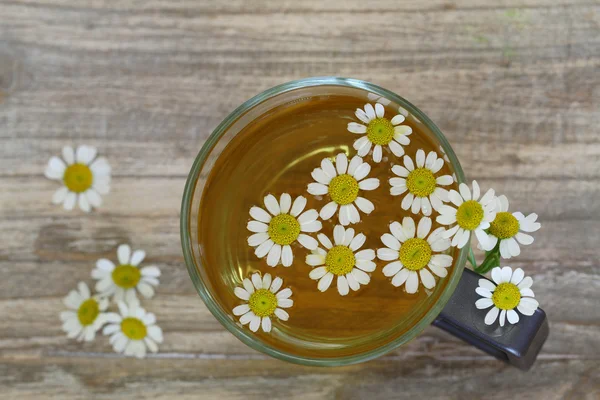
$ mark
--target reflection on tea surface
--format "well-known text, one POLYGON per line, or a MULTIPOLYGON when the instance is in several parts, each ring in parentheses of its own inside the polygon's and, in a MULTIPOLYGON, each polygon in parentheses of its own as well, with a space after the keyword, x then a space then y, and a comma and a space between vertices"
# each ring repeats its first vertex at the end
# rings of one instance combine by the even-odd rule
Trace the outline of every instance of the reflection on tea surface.
MULTIPOLYGON (((233 289, 253 272, 267 273, 283 278, 284 286, 292 288, 294 305, 287 310, 290 316, 288 321, 274 320, 271 333, 257 332, 258 337, 275 347, 298 355, 324 357, 341 356, 369 350, 392 340, 410 329, 435 303, 449 278, 437 279, 437 286, 429 292, 421 285, 417 294, 408 294, 403 287, 397 288, 382 274, 382 268, 389 263, 376 259, 377 269, 370 274, 370 283, 341 297, 334 284, 325 292, 319 292, 316 282, 308 277, 312 268, 305 263, 305 256, 311 252, 296 243, 292 244, 294 257, 291 267, 269 267, 265 258, 259 259, 246 241, 251 234, 247 229, 250 208, 255 205, 263 207, 263 199, 268 194, 288 193, 294 198, 302 194, 308 200, 306 208, 319 210, 330 201, 328 196, 313 196, 307 192, 307 185, 312 182, 311 171, 320 165, 321 159, 345 152, 350 158, 357 154, 352 145, 359 136, 347 131, 348 122, 358 122, 354 112, 368 101, 385 103, 385 116, 391 118, 399 113, 398 105, 377 99, 368 99, 366 92, 364 97, 338 96, 323 96, 306 98, 276 108, 247 125, 224 149, 208 177, 200 207, 199 243, 203 264, 215 296, 226 311, 244 303, 234 295, 233 289)), ((385 147, 381 163, 374 163, 370 154, 363 158, 372 167, 369 177, 380 178, 380 187, 364 194, 376 207, 370 215, 361 214, 361 221, 350 226, 358 233, 363 233, 367 239, 362 249, 376 249, 384 247, 379 237, 389 232, 389 224, 409 215, 417 221, 422 217, 400 208, 402 197, 391 197, 389 179, 394 177, 391 169, 402 162, 385 147)), ((434 151, 441 157, 440 146, 424 131, 425 127, 409 116, 404 123, 413 128, 409 146, 404 146, 405 153, 414 159, 417 150, 434 151)), ((332 239, 334 226, 339 223, 336 215, 323 223, 322 233, 332 239)), ((448 175, 454 173, 446 162, 441 172, 448 175)), ((434 221, 437 214, 434 210, 432 230, 440 226, 434 221)), ((446 189, 458 187, 454 183, 446 189)), ((448 254, 453 255, 454 248, 448 254)))

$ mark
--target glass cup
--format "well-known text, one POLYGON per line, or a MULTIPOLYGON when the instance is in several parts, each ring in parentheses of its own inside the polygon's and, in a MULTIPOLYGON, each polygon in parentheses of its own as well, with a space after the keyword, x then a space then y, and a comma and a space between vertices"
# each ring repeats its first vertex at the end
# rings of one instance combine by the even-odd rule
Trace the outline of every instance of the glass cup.
POLYGON ((487 326, 483 323, 486 310, 477 310, 474 305, 478 297, 475 292, 479 280, 483 277, 465 268, 468 246, 455 253, 456 262, 446 278, 446 285, 436 289, 430 303, 424 302, 427 312, 419 314, 418 320, 410 321, 410 327, 374 348, 364 350, 357 344, 356 351, 349 355, 325 357, 304 356, 281 350, 267 343, 239 324, 230 311, 222 307, 208 278, 202 261, 198 235, 200 203, 207 179, 218 157, 229 142, 246 126, 275 107, 303 98, 331 94, 368 95, 368 101, 390 102, 399 105, 401 112, 415 123, 421 124, 422 131, 438 143, 459 183, 465 180, 459 161, 447 140, 434 123, 420 110, 403 98, 385 89, 360 80, 330 77, 304 79, 283 84, 270 89, 245 102, 221 122, 210 136, 198 154, 187 179, 182 203, 180 232, 185 260, 190 276, 196 289, 208 308, 222 325, 248 346, 274 357, 287 361, 306 365, 335 366, 351 364, 370 360, 397 348, 415 337, 432 323, 490 354, 523 369, 527 369, 532 365, 548 334, 548 324, 543 310, 538 309, 533 316, 524 318, 516 325, 498 326, 487 326))

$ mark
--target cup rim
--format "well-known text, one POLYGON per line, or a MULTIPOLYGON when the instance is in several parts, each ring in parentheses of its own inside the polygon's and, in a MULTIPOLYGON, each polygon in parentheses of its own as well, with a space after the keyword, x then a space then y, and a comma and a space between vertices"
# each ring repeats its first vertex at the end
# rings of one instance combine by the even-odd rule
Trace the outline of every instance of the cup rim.
POLYGON ((368 351, 346 356, 321 358, 300 356, 279 350, 262 341, 246 330, 239 327, 235 321, 219 307, 207 289, 196 268, 198 262, 194 256, 190 232, 190 222, 194 191, 202 167, 214 145, 237 119, 255 106, 272 97, 297 89, 318 86, 337 86, 361 89, 393 101, 404 108, 430 129, 448 157, 455 172, 459 184, 465 181, 464 173, 456 155, 445 137, 436 125, 418 108, 402 97, 386 89, 365 81, 349 78, 327 76, 325 77, 314 77, 291 81, 268 89, 246 101, 229 114, 214 130, 203 145, 196 157, 186 181, 181 207, 180 220, 180 235, 184 259, 191 279, 200 297, 217 320, 230 332, 245 344, 254 349, 281 360, 309 366, 338 366, 354 364, 374 359, 395 349, 414 338, 433 322, 449 300, 457 286, 466 262, 468 250, 466 246, 459 250, 457 262, 438 300, 418 322, 397 338, 379 347, 368 351))

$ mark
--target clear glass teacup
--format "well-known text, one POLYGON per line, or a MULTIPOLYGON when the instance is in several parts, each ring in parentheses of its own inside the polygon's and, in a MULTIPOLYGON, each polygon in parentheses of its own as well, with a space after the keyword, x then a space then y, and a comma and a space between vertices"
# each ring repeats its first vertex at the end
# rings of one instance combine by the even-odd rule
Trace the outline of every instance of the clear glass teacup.
MULTIPOLYGON (((398 95, 370 83, 352 79, 325 77, 305 79, 284 84, 268 90, 247 101, 230 114, 214 131, 198 154, 188 177, 183 198, 181 217, 181 235, 183 251, 190 276, 199 294, 209 309, 222 325, 248 346, 282 360, 308 365, 332 366, 345 365, 370 360, 397 348, 415 337, 432 323, 498 358, 525 369, 533 363, 548 333, 548 328, 544 312, 540 310, 516 326, 486 326, 483 322, 484 313, 473 305, 477 298, 475 289, 481 276, 465 268, 468 247, 453 252, 454 262, 443 282, 425 293, 410 311, 396 321, 387 322, 375 331, 351 334, 339 338, 288 328, 284 325, 270 335, 256 334, 240 323, 232 313, 230 296, 223 296, 223 289, 242 285, 242 281, 250 272, 258 270, 257 264, 225 257, 223 262, 207 256, 216 246, 227 247, 207 239, 202 227, 218 214, 226 227, 242 217, 230 217, 241 209, 247 214, 249 206, 242 188, 238 196, 243 200, 229 202, 231 194, 220 202, 218 197, 208 209, 204 203, 208 192, 216 187, 209 178, 223 165, 223 157, 229 157, 228 164, 239 161, 227 153, 227 149, 254 124, 259 123, 279 107, 302 104, 308 99, 349 97, 383 105, 398 110, 415 129, 437 147, 436 151, 444 158, 457 183, 465 180, 459 161, 447 140, 431 120, 416 107, 398 95)), ((338 151, 353 152, 352 142, 335 142, 314 144, 328 156, 338 151)), ((265 157, 241 172, 248 181, 253 178, 252 167, 261 172, 260 167, 274 161, 273 157, 265 157)), ((297 148, 300 162, 315 152, 310 143, 297 148)), ((238 237, 244 235, 246 221, 238 221, 242 229, 232 230, 238 237)), ((277 270, 264 266, 259 273, 277 275, 277 270)), ((222 186, 227 184, 231 174, 220 177, 222 186)), ((331 321, 336 318, 334 314, 327 317, 331 321)), ((298 285, 307 291, 309 286, 298 285)), ((278 145, 273 141, 268 146, 278 145)), ((302 268, 295 265, 290 268, 302 268)))

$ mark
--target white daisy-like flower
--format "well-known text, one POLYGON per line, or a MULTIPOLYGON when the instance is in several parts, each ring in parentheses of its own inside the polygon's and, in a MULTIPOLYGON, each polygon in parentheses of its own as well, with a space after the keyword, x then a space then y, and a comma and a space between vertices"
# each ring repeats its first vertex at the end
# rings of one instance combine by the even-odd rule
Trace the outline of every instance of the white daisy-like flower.
POLYGON ((335 166, 328 158, 322 160, 321 167, 313 170, 311 174, 316 182, 310 183, 307 189, 311 195, 329 195, 331 201, 320 210, 319 215, 324 220, 328 220, 335 214, 339 206, 339 223, 346 226, 352 223, 359 223, 360 217, 357 208, 366 214, 370 214, 374 209, 373 203, 365 198, 359 196, 360 190, 367 191, 376 189, 379 185, 379 179, 375 178, 364 179, 369 173, 372 167, 359 156, 354 156, 348 164, 348 158, 343 152, 336 156, 335 166))
POLYGON ((123 353, 127 356, 134 356, 138 358, 144 358, 148 349, 155 354, 158 350, 158 344, 163 342, 163 333, 160 327, 156 323, 156 316, 152 313, 146 312, 140 305, 136 298, 130 303, 118 302, 119 314, 115 313, 110 314, 111 323, 104 327, 103 332, 104 335, 110 335, 109 341, 116 353, 123 353))
POLYGON ((520 255, 520 248, 519 244, 526 245, 533 243, 534 239, 532 236, 522 232, 535 232, 541 228, 541 224, 537 222, 537 214, 533 213, 525 217, 522 212, 508 213, 509 204, 508 199, 503 195, 496 197, 497 207, 497 213, 488 230, 488 241, 487 246, 481 246, 481 248, 487 251, 492 250, 500 240, 499 248, 501 256, 506 259, 520 255))
POLYGON ((369 272, 375 271, 376 265, 373 261, 375 257, 375 251, 371 249, 358 250, 362 247, 366 240, 365 234, 360 233, 355 235, 354 228, 345 229, 340 225, 335 225, 333 232, 334 242, 332 243, 328 237, 321 233, 317 237, 325 249, 319 247, 311 254, 306 257, 306 263, 311 266, 316 267, 310 272, 309 277, 314 280, 318 280, 318 288, 322 293, 329 288, 335 276, 337 276, 337 289, 340 295, 344 296, 348 294, 350 289, 357 291, 361 285, 367 285, 370 281, 369 272))
POLYGON ((361 157, 366 156, 374 144, 373 157, 373 161, 377 163, 381 162, 382 158, 382 146, 388 146, 392 153, 398 157, 404 156, 404 150, 402 146, 408 145, 411 141, 408 137, 412 132, 412 128, 407 125, 401 125, 405 120, 405 116, 401 114, 396 115, 390 120, 384 117, 385 109, 383 105, 377 102, 374 106, 367 102, 363 109, 358 108, 355 113, 356 117, 363 123, 350 122, 347 127, 348 131, 357 134, 367 134, 355 141, 353 146, 361 157))
POLYGON ((122 301, 130 302, 136 299, 136 291, 146 298, 152 298, 155 292, 154 287, 158 286, 159 282, 160 271, 158 267, 154 266, 147 266, 143 268, 139 268, 140 263, 145 259, 145 252, 142 250, 137 250, 132 253, 130 246, 123 244, 117 248, 117 256, 119 265, 115 266, 113 262, 107 259, 99 259, 96 264, 96 268, 92 269, 92 277, 98 281, 95 287, 98 292, 103 296, 113 296, 113 300, 117 302, 122 301))
POLYGON ((260 273, 254 273, 250 279, 246 278, 242 281, 243 287, 235 287, 234 294, 240 299, 247 302, 237 306, 233 309, 233 314, 240 317, 240 323, 243 325, 249 324, 250 331, 255 332, 260 328, 265 332, 270 332, 272 328, 272 319, 275 317, 282 321, 287 321, 290 315, 283 309, 293 307, 293 300, 291 299, 292 291, 290 288, 280 289, 283 283, 282 279, 278 277, 272 279, 271 275, 267 273, 261 278, 260 273))
POLYGON ((67 334, 67 338, 75 338, 79 341, 91 341, 95 338, 95 334, 107 321, 107 313, 104 313, 108 306, 108 299, 96 296, 92 296, 88 287, 84 282, 78 282, 78 290, 73 290, 63 299, 63 303, 71 310, 61 312, 60 317, 63 322, 62 328, 67 334))
POLYGON ((496 215, 496 202, 493 189, 489 189, 480 199, 480 188, 476 181, 473 181, 473 192, 464 182, 459 185, 460 193, 454 190, 449 191, 448 198, 457 208, 444 204, 437 210, 440 214, 435 220, 442 225, 455 225, 444 233, 445 238, 453 237, 451 245, 460 249, 464 247, 469 240, 471 232, 474 232, 479 242, 483 247, 487 247, 489 239, 485 230, 489 228, 496 215))
POLYGON ((452 256, 445 254, 440 254, 450 248, 450 240, 443 236, 444 228, 438 228, 430 233, 432 222, 430 218, 424 217, 419 220, 417 228, 412 217, 405 217, 401 223, 393 221, 390 225, 391 234, 387 233, 382 236, 381 240, 386 247, 377 250, 377 255, 380 260, 393 262, 386 265, 382 270, 385 276, 393 278, 391 282, 396 288, 405 284, 406 293, 412 294, 418 292, 419 279, 425 288, 430 289, 435 287, 436 281, 432 273, 441 278, 447 277, 447 268, 451 266, 453 262, 452 256))
POLYGON ((255 247, 255 255, 260 258, 267 257, 267 264, 273 268, 281 262, 284 267, 289 267, 293 261, 292 244, 297 241, 304 247, 311 250, 317 247, 317 241, 305 233, 318 232, 322 227, 322 223, 317 220, 319 214, 314 208, 303 212, 307 202, 306 197, 298 196, 293 203, 290 194, 283 193, 278 201, 271 193, 264 198, 264 204, 268 212, 263 208, 256 206, 251 207, 250 215, 253 219, 247 223, 247 229, 255 233, 248 238, 248 243, 251 247, 255 247))
POLYGON ((514 273, 510 267, 495 267, 491 273, 494 282, 484 278, 480 279, 476 292, 483 297, 475 302, 477 309, 486 309, 493 306, 493 308, 486 314, 484 322, 488 325, 492 325, 499 315, 499 322, 500 326, 504 326, 506 319, 511 324, 516 324, 520 319, 518 314, 515 309, 525 316, 532 316, 539 306, 538 300, 534 299, 534 294, 531 288, 533 281, 531 277, 525 277, 524 272, 521 268, 517 268, 514 273))
POLYGON ((402 209, 409 210, 414 214, 421 212, 426 216, 431 215, 432 209, 439 210, 443 203, 448 201, 448 191, 440 186, 449 186, 454 182, 452 176, 448 175, 435 176, 443 168, 444 162, 443 158, 438 157, 435 151, 431 151, 425 156, 424 150, 419 149, 416 154, 416 168, 411 158, 405 154, 404 159, 404 166, 398 165, 393 166, 392 172, 399 177, 390 178, 389 182, 391 186, 390 193, 393 196, 398 196, 406 193, 401 204, 402 209))
POLYGON ((110 179, 111 169, 105 157, 97 157, 97 149, 91 146, 83 145, 78 147, 76 151, 70 146, 63 147, 62 152, 63 159, 53 156, 49 161, 45 171, 45 176, 50 179, 61 181, 64 185, 55 192, 52 198, 54 204, 62 204, 65 209, 72 210, 77 202, 82 211, 90 212, 93 207, 98 208, 102 203, 101 195, 106 195, 110 190, 110 179))

